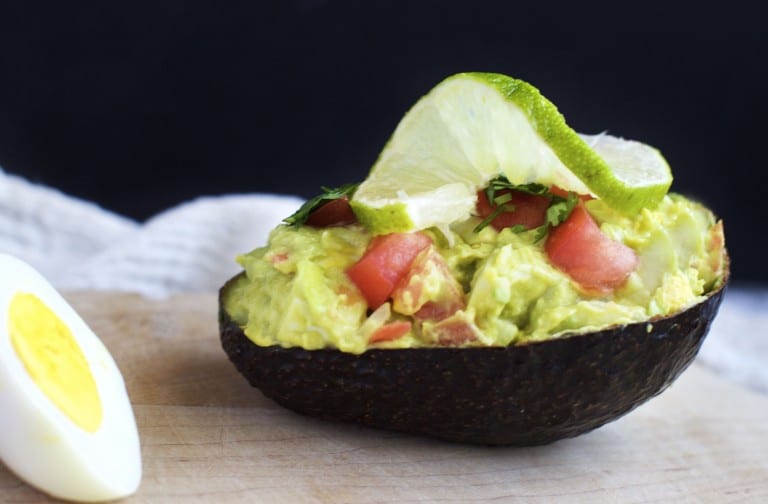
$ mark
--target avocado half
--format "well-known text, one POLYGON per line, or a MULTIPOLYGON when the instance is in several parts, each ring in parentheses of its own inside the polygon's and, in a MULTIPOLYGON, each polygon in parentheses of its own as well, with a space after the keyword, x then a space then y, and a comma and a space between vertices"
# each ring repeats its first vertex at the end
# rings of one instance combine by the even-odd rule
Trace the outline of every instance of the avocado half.
POLYGON ((219 321, 222 346, 232 362, 253 386, 282 406, 306 415, 461 442, 492 445, 539 445, 582 434, 615 420, 664 390, 692 363, 718 310, 728 277, 703 301, 675 315, 584 334, 566 335, 556 339, 504 347, 460 348, 373 349, 357 355, 331 349, 309 350, 276 346, 262 347, 253 343, 223 309, 222 296, 234 278, 221 289, 219 299, 219 321))

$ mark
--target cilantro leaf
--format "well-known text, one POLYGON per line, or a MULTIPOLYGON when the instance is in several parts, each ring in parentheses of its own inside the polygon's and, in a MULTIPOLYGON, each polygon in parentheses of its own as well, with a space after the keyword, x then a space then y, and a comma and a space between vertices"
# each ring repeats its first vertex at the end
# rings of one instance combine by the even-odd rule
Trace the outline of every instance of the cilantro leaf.
POLYGON ((552 203, 548 208, 545 215, 546 223, 551 226, 557 226, 567 219, 579 200, 577 194, 573 192, 569 192, 567 198, 563 198, 559 196, 555 196, 552 201, 552 203))
MULTIPOLYGON (((550 228, 558 225, 566 220, 579 200, 578 195, 573 192, 569 192, 566 198, 552 193, 547 186, 535 183, 517 185, 510 183, 506 177, 500 176, 489 182, 488 186, 484 191, 487 198, 494 208, 493 212, 474 228, 474 232, 478 232, 486 227, 501 213, 514 210, 514 206, 511 202, 512 198, 510 193, 501 191, 512 190, 537 195, 545 196, 551 200, 545 215, 545 223, 537 228, 535 240, 539 241, 546 236, 550 228)), ((527 230, 521 225, 517 225, 512 228, 513 232, 519 233, 527 230)))
POLYGON ((570 191, 566 199, 557 195, 552 195, 552 202, 547 209, 545 216, 545 224, 538 228, 535 240, 537 242, 545 238, 550 228, 557 226, 566 220, 570 215, 573 209, 579 201, 578 195, 574 192, 570 191))

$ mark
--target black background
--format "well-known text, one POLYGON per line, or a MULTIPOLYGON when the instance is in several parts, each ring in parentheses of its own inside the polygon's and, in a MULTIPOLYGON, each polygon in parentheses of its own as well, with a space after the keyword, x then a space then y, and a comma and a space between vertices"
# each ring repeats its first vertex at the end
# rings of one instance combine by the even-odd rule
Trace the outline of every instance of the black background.
POLYGON ((141 220, 194 196, 228 193, 275 192, 312 196, 320 187, 362 179, 401 116, 414 101, 447 75, 468 70, 495 71, 528 80, 560 108, 571 126, 584 133, 608 132, 652 144, 663 151, 675 174, 674 190, 699 198, 723 217, 736 280, 768 282, 765 254, 766 121, 768 84, 765 17, 747 3, 593 2, 487 2, 294 0, 281 2, 22 2, 0 5, 0 164, 5 170, 94 201, 112 210, 141 220))

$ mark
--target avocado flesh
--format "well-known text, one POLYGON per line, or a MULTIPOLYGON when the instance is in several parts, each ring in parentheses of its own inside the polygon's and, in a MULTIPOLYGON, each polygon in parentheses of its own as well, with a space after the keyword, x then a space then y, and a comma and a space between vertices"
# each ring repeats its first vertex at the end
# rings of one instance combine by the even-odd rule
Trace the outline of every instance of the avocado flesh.
POLYGON ((299 347, 259 346, 249 339, 225 309, 223 299, 239 277, 232 278, 220 291, 219 319, 222 347, 241 374, 265 395, 284 407, 306 415, 460 442, 494 445, 539 445, 585 433, 623 415, 664 390, 685 370, 695 357, 719 308, 727 280, 727 270, 721 282, 704 300, 676 314, 582 334, 567 334, 558 338, 503 347, 371 349, 359 355, 332 349, 307 350, 299 347))
POLYGON ((220 331, 223 348, 238 370, 256 387, 279 404, 303 414, 461 442, 498 445, 537 445, 584 433, 617 418, 665 389, 693 360, 717 311, 729 275, 721 225, 707 209, 672 194, 657 208, 630 219, 616 214, 598 201, 586 203, 605 234, 630 245, 639 255, 640 265, 624 286, 606 300, 582 296, 565 274, 552 267, 530 233, 514 234, 510 230, 473 232, 476 222, 459 223, 453 228, 455 243, 449 244, 433 231, 433 241, 467 296, 466 316, 482 331, 481 338, 469 345, 450 348, 432 344, 415 331, 387 345, 369 345, 360 328, 368 316, 367 306, 343 272, 364 253, 371 236, 357 225, 326 229, 278 227, 271 235, 269 245, 239 258, 246 271, 230 280, 219 292, 220 331))
MULTIPOLYGON (((606 296, 585 295, 570 277, 551 263, 535 231, 517 233, 508 228, 498 233, 489 226, 477 233, 478 217, 457 223, 442 232, 433 229, 425 232, 433 238, 433 252, 444 261, 443 267, 424 268, 416 283, 423 302, 452 305, 449 293, 457 291, 463 306, 453 317, 476 336, 462 346, 506 346, 550 339, 575 332, 585 333, 673 314, 701 301, 722 277, 722 240, 717 239, 721 227, 709 210, 680 196, 670 195, 655 209, 647 209, 632 218, 618 214, 597 199, 586 204, 606 235, 635 249, 640 263, 622 287, 606 296), (440 275, 447 270, 450 280, 440 275)), ((426 348, 438 345, 441 338, 434 322, 415 320, 413 309, 393 296, 390 321, 403 320, 413 321, 411 332, 392 341, 369 343, 372 317, 364 297, 345 273, 364 253, 372 237, 363 227, 354 225, 325 228, 278 226, 271 234, 268 244, 238 258, 247 275, 228 290, 224 302, 231 316, 257 345, 299 346, 308 350, 334 348, 358 355, 372 348, 426 348)))

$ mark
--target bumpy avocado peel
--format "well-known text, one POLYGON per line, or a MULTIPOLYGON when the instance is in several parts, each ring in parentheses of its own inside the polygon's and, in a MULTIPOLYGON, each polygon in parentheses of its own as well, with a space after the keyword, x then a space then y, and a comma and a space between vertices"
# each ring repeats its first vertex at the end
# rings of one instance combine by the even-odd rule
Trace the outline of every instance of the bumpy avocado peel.
POLYGON ((594 332, 509 347, 471 348, 372 349, 357 355, 330 349, 309 351, 302 348, 262 347, 253 343, 223 309, 222 295, 232 280, 220 290, 219 321, 222 347, 240 373, 266 396, 285 407, 306 415, 460 442, 493 445, 538 445, 583 434, 618 418, 665 390, 693 361, 718 310, 728 277, 703 301, 675 315, 594 332))

